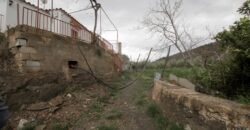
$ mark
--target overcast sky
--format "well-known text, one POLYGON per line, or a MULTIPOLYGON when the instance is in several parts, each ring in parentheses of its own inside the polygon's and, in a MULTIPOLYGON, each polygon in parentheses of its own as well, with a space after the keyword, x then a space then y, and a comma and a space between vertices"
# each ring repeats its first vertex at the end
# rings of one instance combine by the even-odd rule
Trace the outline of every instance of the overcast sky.
MULTIPOLYGON (((141 22, 146 15, 150 8, 154 7, 156 0, 97 0, 102 6, 106 11, 114 23, 117 27, 119 31, 119 41, 121 41, 123 45, 123 53, 135 60, 140 52, 142 56, 142 59, 146 57, 146 55, 151 47, 155 47, 159 42, 156 36, 152 37, 152 35, 147 30, 139 28, 142 26, 141 22)), ((230 25, 240 17, 236 11, 242 4, 246 0, 184 0, 183 6, 182 6, 180 19, 187 25, 191 27, 194 35, 206 35, 207 31, 206 28, 210 28, 208 29, 215 34, 220 31, 225 27, 227 27, 230 25)), ((89 0, 54 0, 54 6, 58 8, 62 8, 69 12, 85 8, 89 5, 89 0)), ((81 12, 72 15, 78 20, 91 30, 93 26, 93 19, 94 19, 92 10, 81 12)), ((103 14, 102 16, 102 24, 103 30, 112 30, 113 28, 103 14)), ((116 32, 103 32, 103 36, 109 40, 116 40, 116 32)), ((153 53, 151 59, 156 59, 166 54, 162 53, 153 53)), ((35 4, 37 0, 26 0, 35 4)), ((45 8, 50 8, 50 0, 49 1, 45 8)))

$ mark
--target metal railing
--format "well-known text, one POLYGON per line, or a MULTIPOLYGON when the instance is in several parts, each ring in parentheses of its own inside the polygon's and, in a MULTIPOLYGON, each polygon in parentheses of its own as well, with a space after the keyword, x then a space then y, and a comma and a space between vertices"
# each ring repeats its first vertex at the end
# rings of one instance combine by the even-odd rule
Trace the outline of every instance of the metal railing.
MULTIPOLYGON (((19 13, 18 16, 18 24, 21 25, 25 25, 37 28, 43 30, 49 31, 60 35, 67 36, 78 39, 87 43, 91 43, 92 39, 92 32, 91 32, 87 29, 86 28, 81 26, 77 26, 71 23, 71 21, 68 22, 57 19, 58 18, 53 18, 49 13, 45 13, 41 11, 29 9, 30 8, 23 7, 21 15, 19 13)), ((99 46, 112 53, 115 53, 113 47, 113 46, 110 42, 99 36, 98 38, 99 40, 99 46)))
POLYGON ((2 32, 3 28, 4 24, 3 26, 4 20, 4 15, 0 14, 0 32, 2 32))
POLYGON ((115 53, 114 50, 113 46, 110 42, 103 38, 99 36, 98 39, 99 37, 99 46, 103 48, 107 51, 111 51, 109 52, 115 53))
POLYGON ((18 23, 20 25, 25 25, 37 28, 43 30, 49 31, 60 35, 67 36, 81 40, 88 43, 91 43, 91 32, 88 30, 80 26, 76 26, 76 25, 70 23, 70 21, 68 22, 51 17, 49 13, 43 13, 39 11, 30 9, 25 7, 24 6, 21 15, 19 14, 20 17, 18 23))

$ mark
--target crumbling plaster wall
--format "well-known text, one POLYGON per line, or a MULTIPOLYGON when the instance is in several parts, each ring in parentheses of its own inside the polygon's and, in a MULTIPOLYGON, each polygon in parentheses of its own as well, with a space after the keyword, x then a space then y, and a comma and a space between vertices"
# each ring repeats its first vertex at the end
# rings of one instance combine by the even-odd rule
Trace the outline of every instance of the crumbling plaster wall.
POLYGON ((19 26, 8 31, 9 41, 9 48, 15 56, 16 63, 19 68, 18 70, 22 72, 32 71, 32 72, 36 71, 53 72, 63 72, 63 67, 68 66, 68 61, 78 61, 78 68, 89 70, 84 60, 82 55, 79 50, 79 47, 86 56, 88 61, 94 72, 101 75, 106 75, 111 74, 117 72, 117 69, 114 60, 115 55, 106 52, 99 47, 92 45, 67 37, 60 36, 47 31, 37 30, 37 29, 25 26, 19 26), (27 44, 17 47, 16 44, 18 39, 27 39, 27 44))
POLYGON ((199 130, 250 130, 250 105, 244 105, 223 99, 207 95, 199 93, 189 89, 180 87, 160 80, 155 80, 154 87, 152 93, 152 99, 159 105, 160 105, 166 115, 169 119, 173 121, 178 122, 186 126, 186 129, 199 130))

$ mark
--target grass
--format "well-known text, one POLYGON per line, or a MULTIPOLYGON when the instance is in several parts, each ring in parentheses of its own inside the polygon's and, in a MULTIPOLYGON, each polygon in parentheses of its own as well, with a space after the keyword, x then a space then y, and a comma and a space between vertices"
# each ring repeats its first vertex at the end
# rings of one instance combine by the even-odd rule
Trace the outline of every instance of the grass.
POLYGON ((52 124, 51 129, 52 130, 68 130, 68 125, 63 123, 54 123, 56 124, 52 124))
POLYGON ((161 115, 161 111, 159 107, 155 104, 152 103, 148 105, 147 109, 147 113, 150 117, 154 118, 160 115, 161 115))
POLYGON ((159 107, 155 104, 152 103, 147 106, 147 110, 146 111, 148 116, 152 118, 156 124, 159 130, 163 130, 168 127, 168 121, 163 115, 159 107))
POLYGON ((102 125, 96 128, 99 130, 118 130, 118 128, 114 126, 113 126, 102 125))
MULTIPOLYGON (((202 68, 198 67, 190 68, 192 67, 172 67, 170 68, 166 68, 164 73, 164 77, 168 77, 170 75, 168 74, 173 74, 179 77, 186 78, 191 80, 195 80, 197 76, 198 73, 203 70, 202 68)), ((154 74, 157 72, 161 73, 162 72, 162 68, 149 68, 145 70, 144 75, 145 76, 152 78, 154 78, 154 74)))
POLYGON ((4 41, 5 37, 4 34, 0 33, 0 44, 4 41))
POLYGON ((106 116, 106 119, 111 120, 121 119, 122 117, 122 113, 121 112, 116 110, 112 110, 109 115, 106 116))
POLYGON ((171 122, 165 117, 163 113, 159 107, 159 106, 154 103, 150 103, 147 107, 147 110, 146 111, 148 116, 152 118, 156 125, 158 129, 159 130, 183 130, 185 129, 181 126, 177 125, 176 124, 171 122))
POLYGON ((238 102, 244 104, 250 105, 250 97, 249 96, 247 97, 242 96, 238 96, 236 100, 238 102))
POLYGON ((103 111, 104 110, 103 106, 104 107, 102 103, 98 101, 97 101, 90 106, 90 110, 93 112, 98 112, 98 113, 103 111))
MULTIPOLYGON (((142 76, 138 82, 140 82, 140 86, 137 87, 136 90, 139 93, 134 97, 135 99, 135 103, 141 110, 146 112, 147 115, 151 118, 152 118, 153 122, 157 128, 157 130, 182 130, 184 129, 180 126, 176 125, 176 124, 169 121, 164 115, 162 111, 159 106, 151 101, 147 94, 151 90, 153 83, 154 73, 157 72, 157 69, 146 69, 142 75, 142 76)), ((185 73, 187 72, 182 71, 185 73)), ((180 70, 179 72, 181 72, 180 70)))
POLYGON ((147 99, 145 95, 143 95, 139 96, 136 100, 136 105, 141 106, 145 106, 147 103, 148 105, 148 103, 147 99))
POLYGON ((23 128, 20 130, 35 130, 36 127, 38 122, 28 122, 30 123, 25 124, 23 128))
POLYGON ((35 130, 35 127, 33 126, 23 126, 25 127, 20 130, 35 130))

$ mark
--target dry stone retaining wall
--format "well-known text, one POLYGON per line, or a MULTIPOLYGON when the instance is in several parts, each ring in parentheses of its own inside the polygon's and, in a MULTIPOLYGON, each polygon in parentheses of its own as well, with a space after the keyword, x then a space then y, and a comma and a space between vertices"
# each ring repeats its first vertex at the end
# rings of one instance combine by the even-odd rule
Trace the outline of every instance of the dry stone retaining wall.
POLYGON ((154 87, 152 93, 152 99, 161 106, 164 112, 168 118, 172 120, 180 123, 193 130, 250 130, 250 105, 244 105, 240 104, 227 100, 207 95, 199 93, 189 89, 180 87, 163 81, 155 80, 154 87))

